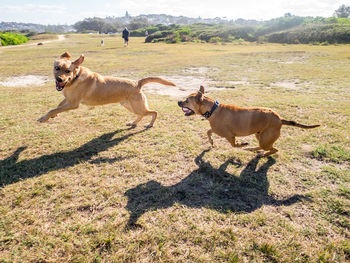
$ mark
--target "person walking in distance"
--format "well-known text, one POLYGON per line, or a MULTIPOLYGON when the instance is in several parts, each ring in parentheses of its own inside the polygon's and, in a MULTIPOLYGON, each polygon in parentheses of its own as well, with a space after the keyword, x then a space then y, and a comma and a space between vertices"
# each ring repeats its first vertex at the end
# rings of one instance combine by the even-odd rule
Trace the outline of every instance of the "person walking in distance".
POLYGON ((122 37, 124 40, 124 46, 128 46, 129 36, 129 32, 126 26, 125 28, 122 32, 122 37))

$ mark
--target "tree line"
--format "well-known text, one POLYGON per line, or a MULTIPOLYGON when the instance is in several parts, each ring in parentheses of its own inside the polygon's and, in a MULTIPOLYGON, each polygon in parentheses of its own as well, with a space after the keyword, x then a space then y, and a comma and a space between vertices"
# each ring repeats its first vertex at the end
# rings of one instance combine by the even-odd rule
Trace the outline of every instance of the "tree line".
POLYGON ((150 24, 148 20, 144 18, 137 18, 128 20, 126 23, 125 20, 120 18, 112 18, 114 19, 108 18, 104 19, 96 17, 92 18, 88 18, 78 22, 73 25, 77 32, 86 32, 93 31, 101 33, 118 32, 122 31, 126 25, 130 30, 136 30, 136 29, 149 26, 150 24))

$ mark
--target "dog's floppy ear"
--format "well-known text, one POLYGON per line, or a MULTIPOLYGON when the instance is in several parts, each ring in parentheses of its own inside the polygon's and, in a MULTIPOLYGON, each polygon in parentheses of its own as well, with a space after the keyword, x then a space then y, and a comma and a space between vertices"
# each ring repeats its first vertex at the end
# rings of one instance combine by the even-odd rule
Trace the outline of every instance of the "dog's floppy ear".
POLYGON ((82 53, 79 58, 72 63, 77 67, 80 66, 80 63, 81 65, 84 60, 84 56, 82 53))
POLYGON ((67 52, 63 53, 60 57, 62 59, 70 59, 71 57, 71 55, 67 52))
POLYGON ((199 92, 200 91, 203 95, 205 91, 204 90, 204 85, 203 87, 201 84, 199 92))

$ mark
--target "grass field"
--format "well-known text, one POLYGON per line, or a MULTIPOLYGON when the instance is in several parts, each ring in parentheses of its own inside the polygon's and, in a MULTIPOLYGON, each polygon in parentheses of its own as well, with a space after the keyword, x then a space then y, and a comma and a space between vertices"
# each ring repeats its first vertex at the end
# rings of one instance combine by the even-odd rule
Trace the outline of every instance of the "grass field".
MULTIPOLYGON (((0 87, 0 262, 267 262, 350 262, 349 222, 350 208, 350 102, 349 45, 327 46, 252 44, 144 44, 142 38, 131 38, 129 48, 124 48, 120 36, 104 36, 105 46, 100 46, 100 37, 92 35, 67 35, 66 40, 43 45, 0 49, 0 81, 4 81, 9 77, 31 75, 47 76, 52 79, 53 60, 67 50, 76 58, 82 53, 86 56, 84 65, 99 73, 136 79, 149 75, 205 77, 224 89, 210 92, 209 96, 222 102, 244 106, 258 106, 274 108, 282 117, 306 124, 321 124, 320 128, 309 130, 284 127, 280 138, 275 145, 280 152, 268 158, 256 158, 254 153, 232 148, 225 140, 214 135, 215 148, 210 150, 206 135, 209 124, 198 116, 184 117, 176 98, 147 93, 150 108, 158 111, 158 118, 153 129, 143 129, 150 120, 146 117, 136 129, 128 129, 125 124, 136 117, 119 105, 113 104, 88 109, 85 105, 74 111, 63 113, 43 124, 39 124, 36 120, 59 103, 63 97, 55 88, 53 80, 41 86, 0 87), (185 69, 208 68, 204 73, 194 73, 185 69)), ((256 143, 254 136, 243 138, 255 147, 256 143)), ((179 81, 178 86, 187 86, 179 81)))

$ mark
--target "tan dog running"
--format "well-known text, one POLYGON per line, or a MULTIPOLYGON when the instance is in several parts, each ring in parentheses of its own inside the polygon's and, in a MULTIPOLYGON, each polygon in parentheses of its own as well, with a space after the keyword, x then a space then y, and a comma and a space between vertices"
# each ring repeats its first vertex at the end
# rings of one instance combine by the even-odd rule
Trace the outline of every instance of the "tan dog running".
POLYGON ((232 105, 228 105, 220 104, 216 101, 203 95, 205 87, 201 86, 199 91, 190 95, 183 101, 179 101, 178 104, 185 113, 186 117, 195 114, 201 115, 208 119, 211 127, 207 132, 209 141, 213 147, 212 132, 227 139, 233 147, 241 147, 246 145, 249 143, 236 143, 235 138, 241 136, 246 136, 254 134, 259 142, 259 147, 253 148, 247 148, 245 149, 254 151, 263 150, 268 152, 259 153, 259 156, 268 156, 279 151, 273 147, 274 142, 279 138, 282 125, 287 125, 307 129, 318 127, 319 125, 306 126, 295 122, 282 119, 280 117, 277 113, 269 109, 259 108, 244 108, 232 105))
POLYGON ((175 86, 175 84, 160 77, 149 77, 136 81, 122 78, 108 77, 104 77, 97 73, 90 71, 87 67, 80 66, 84 60, 83 54, 73 62, 69 60, 71 56, 67 51, 54 62, 54 74, 56 82, 56 89, 63 92, 65 99, 59 104, 57 108, 50 111, 37 121, 44 122, 62 112, 78 108, 80 103, 90 106, 94 106, 120 102, 122 106, 139 116, 135 121, 126 125, 135 127, 144 116, 151 115, 152 119, 150 123, 147 127, 152 127, 157 117, 157 112, 149 110, 146 95, 141 91, 142 86, 150 82, 156 82, 165 85, 175 86))

